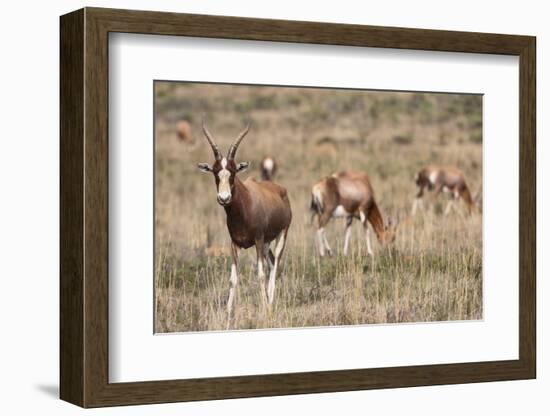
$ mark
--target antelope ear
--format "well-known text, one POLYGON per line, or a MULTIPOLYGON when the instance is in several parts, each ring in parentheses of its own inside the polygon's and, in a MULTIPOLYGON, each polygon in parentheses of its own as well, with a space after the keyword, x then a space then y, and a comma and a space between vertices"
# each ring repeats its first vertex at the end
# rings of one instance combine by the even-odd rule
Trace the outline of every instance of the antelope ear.
POLYGON ((246 170, 249 166, 250 162, 240 162, 237 166, 237 172, 241 172, 246 170))
POLYGON ((202 172, 207 172, 205 173, 212 172, 212 167, 207 163, 200 163, 199 162, 198 167, 202 172))

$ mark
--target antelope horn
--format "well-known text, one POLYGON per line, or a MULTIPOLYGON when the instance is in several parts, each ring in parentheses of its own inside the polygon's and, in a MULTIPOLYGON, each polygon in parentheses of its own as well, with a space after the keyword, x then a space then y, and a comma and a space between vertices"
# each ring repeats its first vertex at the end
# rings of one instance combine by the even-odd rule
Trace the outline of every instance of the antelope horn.
POLYGON ((239 145, 242 140, 246 135, 248 132, 250 127, 250 123, 248 123, 248 124, 245 128, 239 135, 229 149, 228 154, 228 159, 234 159, 237 150, 239 145))
POLYGON ((213 151, 216 160, 218 160, 222 159, 222 156, 218 148, 213 139, 211 134, 207 128, 204 119, 202 121, 202 128, 203 132, 213 151))

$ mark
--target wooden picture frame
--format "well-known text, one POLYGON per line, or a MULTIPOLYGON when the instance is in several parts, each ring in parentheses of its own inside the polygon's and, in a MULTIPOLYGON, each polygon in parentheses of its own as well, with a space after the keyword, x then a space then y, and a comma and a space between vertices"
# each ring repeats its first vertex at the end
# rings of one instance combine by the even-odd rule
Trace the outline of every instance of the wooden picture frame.
POLYGON ((382 27, 139 11, 86 8, 62 16, 60 20, 61 111, 60 222, 60 395, 62 399, 83 407, 92 407, 343 391, 536 378, 536 186, 535 109, 536 41, 534 37, 522 36, 382 27), (492 54, 514 55, 519 57, 520 76, 519 85, 520 142, 519 231, 520 241, 519 266, 519 359, 515 360, 298 373, 123 383, 109 383, 108 374, 108 104, 108 36, 110 32, 305 43, 492 54))

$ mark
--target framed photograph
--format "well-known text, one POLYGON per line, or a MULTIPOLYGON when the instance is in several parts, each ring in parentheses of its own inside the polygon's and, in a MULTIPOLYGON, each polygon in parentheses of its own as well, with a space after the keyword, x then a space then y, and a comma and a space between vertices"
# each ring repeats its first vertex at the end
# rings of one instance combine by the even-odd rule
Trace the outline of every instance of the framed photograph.
POLYGON ((60 398, 83 407, 92 407, 526 379, 536 377, 535 44, 535 37, 90 8, 61 16, 61 147, 60 398))

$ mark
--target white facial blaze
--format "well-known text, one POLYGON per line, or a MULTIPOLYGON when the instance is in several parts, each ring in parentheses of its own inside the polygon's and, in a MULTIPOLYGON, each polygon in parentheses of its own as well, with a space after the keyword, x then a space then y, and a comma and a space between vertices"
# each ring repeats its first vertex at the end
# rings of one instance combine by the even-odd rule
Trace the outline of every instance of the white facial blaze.
POLYGON ((227 159, 224 157, 221 161, 222 169, 218 173, 219 184, 218 187, 218 198, 222 201, 228 201, 231 197, 231 190, 229 180, 231 174, 227 169, 227 159))
POLYGON ((270 158, 266 158, 264 161, 264 166, 265 170, 271 172, 274 166, 274 163, 272 159, 270 158))

